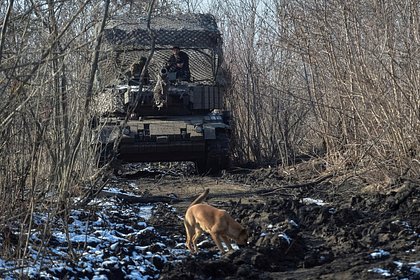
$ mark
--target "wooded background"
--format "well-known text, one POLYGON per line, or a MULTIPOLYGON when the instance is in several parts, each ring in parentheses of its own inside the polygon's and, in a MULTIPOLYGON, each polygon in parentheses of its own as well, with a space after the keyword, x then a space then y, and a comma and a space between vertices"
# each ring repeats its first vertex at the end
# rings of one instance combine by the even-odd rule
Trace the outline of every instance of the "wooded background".
MULTIPOLYGON (((261 165, 281 166, 292 165, 303 159, 322 159, 326 168, 356 173, 375 172, 376 176, 369 178, 385 182, 400 177, 416 178, 420 176, 419 148, 420 108, 420 4, 415 0, 375 0, 371 1, 343 0, 320 1, 312 0, 262 0, 216 1, 155 1, 154 14, 186 12, 209 12, 215 15, 223 34, 225 59, 231 74, 232 86, 226 99, 226 104, 234 119, 233 158, 238 163, 252 162, 261 165)), ((135 13, 146 14, 151 1, 47 0, 43 1, 9 0, 0 2, 0 97, 0 228, 4 232, 11 224, 19 224, 22 233, 30 231, 32 224, 31 212, 37 209, 48 209, 51 215, 63 212, 71 201, 69 194, 98 184, 92 178, 96 171, 94 166, 92 133, 89 126, 91 98, 95 94, 94 79, 98 52, 101 42, 99 34, 101 23, 114 14, 135 13)), ((22 250, 14 253, 16 257, 22 257, 26 252, 22 250)))

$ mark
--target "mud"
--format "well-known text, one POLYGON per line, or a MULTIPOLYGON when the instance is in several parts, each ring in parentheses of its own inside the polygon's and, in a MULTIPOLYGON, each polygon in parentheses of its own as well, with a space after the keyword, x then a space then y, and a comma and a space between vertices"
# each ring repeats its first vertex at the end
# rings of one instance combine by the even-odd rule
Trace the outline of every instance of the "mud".
MULTIPOLYGON (((154 177, 129 178, 140 186, 141 192, 150 195, 166 195, 176 197, 177 203, 156 203, 153 215, 149 222, 161 236, 165 236, 166 250, 177 249, 181 252, 175 257, 169 257, 166 262, 157 264, 160 279, 420 279, 420 190, 418 182, 414 180, 402 181, 398 184, 379 191, 366 191, 365 186, 356 180, 346 180, 340 183, 330 177, 316 184, 306 183, 317 181, 310 178, 304 178, 299 182, 283 176, 276 170, 243 170, 224 174, 220 177, 202 177, 171 174, 158 174, 154 177), (194 256, 184 248, 185 232, 182 219, 189 202, 207 187, 211 189, 208 203, 227 211, 249 231, 249 244, 234 251, 221 255, 212 240, 207 236, 201 238, 200 252, 194 256)), ((153 240, 146 241, 149 245, 153 240)))

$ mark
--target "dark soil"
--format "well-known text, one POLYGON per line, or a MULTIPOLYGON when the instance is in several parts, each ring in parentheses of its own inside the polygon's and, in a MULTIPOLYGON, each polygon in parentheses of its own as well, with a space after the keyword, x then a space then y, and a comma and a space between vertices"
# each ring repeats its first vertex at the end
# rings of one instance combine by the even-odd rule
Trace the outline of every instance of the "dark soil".
POLYGON ((341 181, 333 176, 320 176, 298 179, 284 176, 276 169, 262 169, 260 170, 243 170, 227 173, 219 177, 204 177, 160 174, 154 177, 130 178, 138 183, 141 189, 149 195, 166 195, 176 197, 177 203, 157 203, 153 217, 149 222, 161 235, 170 237, 175 247, 185 242, 185 232, 182 219, 188 204, 207 187, 211 189, 208 203, 226 210, 249 231, 249 245, 221 256, 212 240, 207 235, 200 245, 200 252, 193 256, 186 249, 178 258, 170 259, 161 266, 160 279, 390 279, 420 279, 420 192, 419 183, 414 180, 404 180, 391 186, 373 189, 359 181, 347 178, 341 181))

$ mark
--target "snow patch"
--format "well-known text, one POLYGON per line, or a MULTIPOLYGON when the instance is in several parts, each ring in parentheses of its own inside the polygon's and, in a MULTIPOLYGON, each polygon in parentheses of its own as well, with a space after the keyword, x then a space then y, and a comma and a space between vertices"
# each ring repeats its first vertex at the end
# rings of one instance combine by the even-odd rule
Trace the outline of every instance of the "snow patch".
POLYGON ((367 270, 370 272, 381 274, 381 275, 386 277, 390 277, 391 275, 390 271, 385 269, 379 268, 375 268, 367 270))
POLYGON ((321 206, 327 205, 328 204, 322 201, 324 200, 318 199, 308 198, 305 198, 301 199, 301 202, 307 205, 314 204, 321 206))
POLYGON ((390 256, 390 253, 381 249, 380 250, 376 250, 376 251, 370 254, 369 253, 370 258, 375 259, 380 259, 390 256))
MULTIPOLYGON (((118 271, 127 279, 156 279, 159 275, 152 259, 161 263, 166 263, 170 256, 155 255, 149 247, 155 246, 166 247, 162 239, 153 227, 148 226, 147 221, 152 216, 153 205, 132 204, 128 206, 120 204, 114 197, 93 199, 88 205, 94 210, 87 211, 71 210, 67 223, 63 222, 62 217, 56 217, 43 213, 33 213, 33 223, 42 229, 47 222, 50 226, 51 237, 48 241, 48 250, 40 253, 38 249, 41 241, 41 230, 33 229, 29 235, 30 244, 28 248, 29 256, 24 262, 16 262, 0 259, 0 268, 2 279, 18 279, 22 277, 32 279, 59 279, 65 274, 71 279, 109 279, 111 271, 118 271), (144 246, 136 246, 140 234, 148 235, 147 231, 153 233, 148 241, 143 241, 144 246), (73 259, 74 263, 69 267, 67 260, 73 259), (19 266, 26 267, 22 269, 15 269, 19 266), (70 255, 69 251, 73 251, 74 255, 70 255), (77 256, 76 260, 72 256, 77 256)), ((119 189, 110 189, 107 191, 119 192, 119 189)), ((20 235, 19 231, 14 233, 20 235)))

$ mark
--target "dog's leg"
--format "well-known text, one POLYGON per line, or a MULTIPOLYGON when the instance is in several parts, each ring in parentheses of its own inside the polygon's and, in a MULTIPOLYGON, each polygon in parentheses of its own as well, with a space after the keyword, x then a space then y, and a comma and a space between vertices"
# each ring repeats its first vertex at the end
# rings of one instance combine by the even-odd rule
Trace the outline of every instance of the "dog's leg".
POLYGON ((201 228, 196 227, 195 229, 195 233, 193 237, 192 238, 192 242, 195 253, 196 252, 198 251, 197 246, 197 240, 201 235, 203 231, 202 232, 201 228))
POLYGON ((221 235, 221 237, 223 241, 226 245, 228 249, 228 251, 232 251, 233 249, 231 245, 230 239, 226 236, 225 235, 221 235))
POLYGON ((191 238, 194 231, 194 228, 189 224, 185 221, 184 220, 184 224, 186 231, 186 245, 189 250, 193 253, 195 253, 191 245, 192 245, 192 241, 191 238))
POLYGON ((225 252, 223 246, 222 246, 220 238, 218 234, 216 233, 210 233, 210 234, 212 238, 216 244, 218 248, 221 252, 223 254, 225 252))

